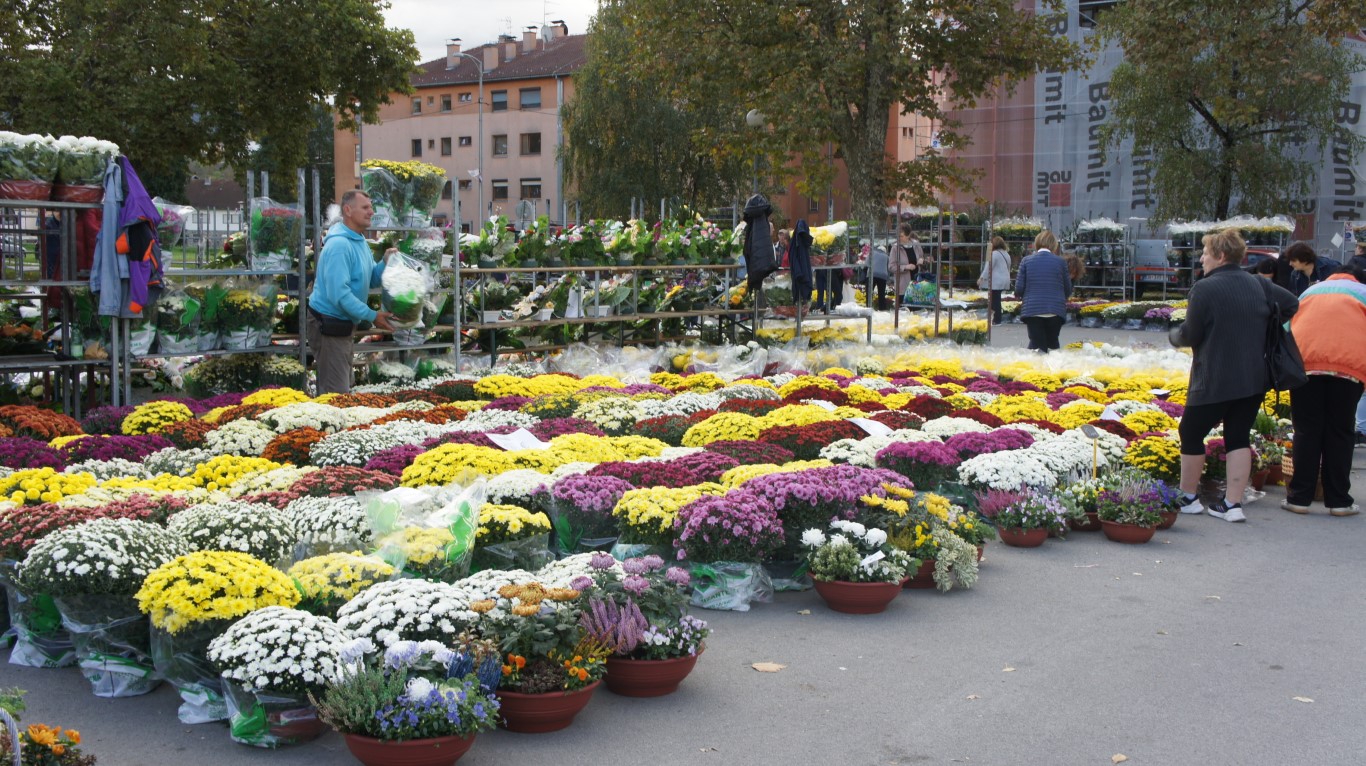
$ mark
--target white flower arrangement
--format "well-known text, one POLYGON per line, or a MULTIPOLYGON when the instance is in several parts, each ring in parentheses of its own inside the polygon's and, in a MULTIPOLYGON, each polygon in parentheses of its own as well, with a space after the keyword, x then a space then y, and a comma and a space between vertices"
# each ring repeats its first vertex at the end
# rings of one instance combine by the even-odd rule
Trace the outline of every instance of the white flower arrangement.
POLYGON ((250 692, 300 696, 317 691, 338 677, 343 667, 341 652, 353 639, 330 619, 279 606, 269 606, 249 614, 236 622, 208 645, 208 659, 220 669, 224 678, 236 682, 250 692))
POLYGON ((442 431, 424 427, 431 425, 407 421, 396 421, 365 430, 344 431, 329 435, 315 443, 310 449, 310 462, 317 466, 362 466, 378 453, 401 444, 419 443, 442 431))
POLYGON ((718 409, 725 399, 721 396, 714 393, 705 393, 685 392, 669 398, 661 400, 644 400, 637 403, 637 420, 674 415, 691 415, 700 411, 718 409))
POLYGON ((1058 437, 1053 432, 1031 423, 1016 422, 1007 424, 1002 427, 1017 430, 1031 435, 1034 439, 1036 443, 1058 437))
POLYGON ((147 455, 143 460, 143 466, 150 475, 155 476, 162 474, 168 474, 176 476, 189 476, 195 472, 201 464, 206 462, 218 454, 202 448, 194 448, 185 450, 169 447, 147 455))
POLYGON ((767 400, 777 400, 781 398, 776 391, 765 386, 756 385, 748 381, 738 381, 710 393, 724 400, 743 399, 764 401, 767 400))
POLYGON ((959 479, 962 483, 991 489, 1016 490, 1028 487, 1050 488, 1057 484, 1057 477, 1049 467, 1031 454, 1031 449, 1019 450, 1009 450, 975 456, 961 463, 958 468, 959 479))
POLYGON ((1159 407, 1155 404, 1133 400, 1118 400, 1108 405, 1113 411, 1121 417, 1137 412, 1144 411, 1161 411, 1159 407))
POLYGON ((973 419, 947 416, 929 420, 922 425, 920 430, 924 433, 943 439, 962 433, 990 433, 994 428, 973 419))
POLYGON ((148 573, 165 563, 189 551, 186 541, 174 531, 151 523, 129 519, 96 519, 58 530, 35 543, 18 569, 18 579, 35 592, 57 597, 93 594, 132 596, 142 584, 148 573))
POLYGON ((985 392, 964 391, 962 395, 974 401, 980 406, 984 406, 990 404, 998 398, 997 394, 985 392))
POLYGON ((666 447, 656 459, 666 461, 706 451, 703 447, 666 447))
POLYGON ((1107 217, 1100 217, 1083 221, 1077 225, 1076 230, 1077 234, 1095 231, 1112 232, 1118 232, 1122 233, 1126 230, 1125 226, 1107 217))
POLYGON ((267 426, 254 420, 238 419, 217 428, 207 433, 204 439, 205 448, 213 455, 259 456, 276 434, 267 426))
POLYGON ((348 552, 360 549, 368 549, 373 541, 373 530, 368 516, 361 504, 355 497, 303 497, 290 502, 283 511, 294 523, 300 547, 307 548, 309 557, 334 552, 348 552))
POLYGON ((334 433, 355 424, 347 410, 329 405, 308 401, 280 406, 259 415, 256 419, 276 434, 281 434, 300 428, 309 427, 329 433, 334 433))
POLYGON ((824 581, 836 580, 855 582, 898 582, 907 575, 914 560, 902 550, 886 547, 888 536, 884 529, 870 528, 858 522, 838 519, 830 523, 829 534, 813 528, 804 530, 801 537, 802 543, 809 551, 807 560, 814 578, 824 581))
POLYGON ((529 428, 539 422, 539 417, 517 411, 484 409, 471 414, 448 430, 473 431, 485 431, 504 426, 511 426, 515 428, 529 428))
POLYGON ((516 469, 491 477, 485 486, 486 502, 493 504, 511 504, 529 508, 532 496, 540 490, 547 489, 551 485, 550 476, 531 469, 516 469))
POLYGON ((93 475, 100 481, 118 477, 127 477, 141 479, 151 477, 143 464, 120 458, 115 458, 110 460, 87 460, 67 466, 62 472, 66 474, 89 473, 93 475))
MULTIPOLYGON (((556 587, 538 579, 536 575, 521 569, 503 570, 492 569, 481 571, 456 582, 453 587, 470 603, 491 600, 497 602, 492 612, 497 612, 496 617, 507 617, 508 601, 499 597, 498 590, 504 586, 536 581, 550 587, 556 587)), ((478 615, 477 620, 481 621, 488 618, 490 612, 478 615)))
POLYGON ((597 465, 596 463, 581 461, 577 461, 564 464, 555 468, 548 476, 548 483, 552 485, 559 480, 572 475, 580 475, 586 473, 597 465))
POLYGON ((641 417, 643 409, 638 403, 624 396, 608 396, 584 402, 575 409, 573 416, 586 420, 602 429, 610 435, 624 435, 633 428, 635 424, 641 417))
POLYGON ((377 383, 412 383, 416 377, 415 371, 410 367, 402 363, 386 361, 379 361, 370 366, 370 378, 377 383))
POLYGON ((268 505, 257 503, 225 502, 197 504, 174 514, 168 519, 168 528, 186 539, 194 550, 244 552, 269 563, 276 564, 290 558, 298 537, 294 522, 291 516, 268 505))
MULTIPOLYGON (((589 565, 595 554, 589 553, 579 553, 548 563, 535 573, 535 580, 549 587, 568 587, 577 578, 583 576, 590 576, 596 571, 589 565)), ((624 575, 621 562, 616 560, 609 571, 615 572, 619 577, 624 575)))
POLYGON ((391 382, 365 384, 353 386, 352 393, 357 394, 380 394, 385 395, 409 388, 409 386, 391 382))
POLYGON ((785 385, 798 377, 790 372, 781 372, 764 378, 776 389, 780 389, 785 385))
POLYGON ((283 492, 304 476, 317 470, 314 466, 303 466, 285 465, 269 471, 249 473, 226 489, 227 497, 236 498, 263 492, 283 492))
POLYGON ((943 395, 936 389, 928 386, 917 384, 898 386, 896 390, 900 393, 910 394, 914 396, 930 396, 936 398, 943 398, 943 395))
MULTIPOLYGON (((1033 444, 1025 450, 1031 457, 1046 465, 1056 478, 1056 483, 1064 483, 1081 478, 1091 472, 1093 456, 1093 450, 1089 439, 1061 437, 1033 444)), ((1099 456, 1103 467, 1104 456, 1099 456)))
POLYGON ((340 628, 356 637, 369 639, 377 646, 387 647, 401 640, 444 640, 477 624, 479 616, 469 608, 470 601, 464 588, 445 583, 411 579, 401 579, 376 584, 364 590, 338 611, 337 623, 340 628))
POLYGON ((1107 390, 1107 386, 1089 375, 1079 375, 1066 379, 1062 385, 1063 389, 1073 386, 1086 386, 1103 392, 1107 390))

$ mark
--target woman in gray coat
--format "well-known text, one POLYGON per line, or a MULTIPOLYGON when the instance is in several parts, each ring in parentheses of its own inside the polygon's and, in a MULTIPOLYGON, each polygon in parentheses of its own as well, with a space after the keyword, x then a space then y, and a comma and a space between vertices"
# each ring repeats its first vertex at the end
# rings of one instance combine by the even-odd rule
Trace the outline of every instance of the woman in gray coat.
POLYGON ((1270 381, 1263 350, 1273 301, 1279 306, 1281 317, 1288 319, 1298 310, 1298 301, 1291 292, 1241 270, 1247 247, 1236 229, 1205 235, 1201 263, 1205 276, 1190 289, 1186 322, 1171 331, 1172 344, 1191 347, 1193 358, 1185 409, 1180 422, 1182 513, 1204 513, 1231 522, 1246 521, 1241 505, 1251 470, 1250 431, 1270 381), (1205 463, 1205 437, 1222 421, 1227 460, 1225 497, 1205 509, 1196 494, 1205 463))
POLYGON ((989 291, 991 318, 992 324, 999 325, 1002 321, 1002 292, 1009 288, 1011 283, 1010 275, 1011 259, 1004 240, 998 236, 992 239, 991 244, 992 250, 989 257, 984 263, 977 284, 978 288, 989 291))

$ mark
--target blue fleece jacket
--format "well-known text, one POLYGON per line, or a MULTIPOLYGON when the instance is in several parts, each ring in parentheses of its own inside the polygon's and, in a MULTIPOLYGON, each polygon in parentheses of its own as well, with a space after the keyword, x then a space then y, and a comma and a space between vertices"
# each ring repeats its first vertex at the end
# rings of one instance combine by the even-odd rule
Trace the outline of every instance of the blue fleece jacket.
POLYGON ((377 313, 366 305, 369 288, 379 286, 385 262, 375 263, 369 246, 363 237, 342 223, 337 223, 330 229, 319 258, 316 279, 309 299, 310 307, 321 314, 340 319, 348 319, 353 322, 373 322, 377 313))
POLYGON ((1041 249, 1023 260, 1017 273, 1015 291, 1022 301, 1020 316, 1024 317, 1044 315, 1065 316, 1067 299, 1073 289, 1065 260, 1049 251, 1041 249))

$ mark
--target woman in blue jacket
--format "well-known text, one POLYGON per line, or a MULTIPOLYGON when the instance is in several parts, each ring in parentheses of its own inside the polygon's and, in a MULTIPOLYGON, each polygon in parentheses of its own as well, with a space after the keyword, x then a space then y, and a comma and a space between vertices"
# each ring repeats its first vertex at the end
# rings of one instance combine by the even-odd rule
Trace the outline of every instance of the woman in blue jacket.
POLYGON ((1027 326, 1029 341, 1028 348, 1044 353, 1059 348, 1059 332, 1065 320, 1067 299, 1073 289, 1065 260, 1057 254, 1058 240, 1052 232, 1046 229, 1037 234, 1034 244, 1036 252, 1021 261, 1016 280, 1015 291, 1022 304, 1020 315, 1027 326))

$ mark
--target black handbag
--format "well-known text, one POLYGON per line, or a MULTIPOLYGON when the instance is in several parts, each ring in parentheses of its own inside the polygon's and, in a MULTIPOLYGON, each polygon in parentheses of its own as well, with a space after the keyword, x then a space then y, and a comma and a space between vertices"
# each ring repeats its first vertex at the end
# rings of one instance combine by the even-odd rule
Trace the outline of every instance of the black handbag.
POLYGON ((310 307, 308 311, 314 321, 318 323, 320 335, 335 337, 351 336, 354 332, 355 326, 352 322, 324 315, 310 307))
POLYGON ((1259 278, 1270 309, 1270 317, 1266 333, 1264 354, 1271 386, 1275 391, 1292 390, 1308 383, 1308 378, 1301 354, 1293 337, 1284 327, 1285 321, 1281 314, 1279 304, 1271 298, 1270 287, 1267 280, 1259 278))

